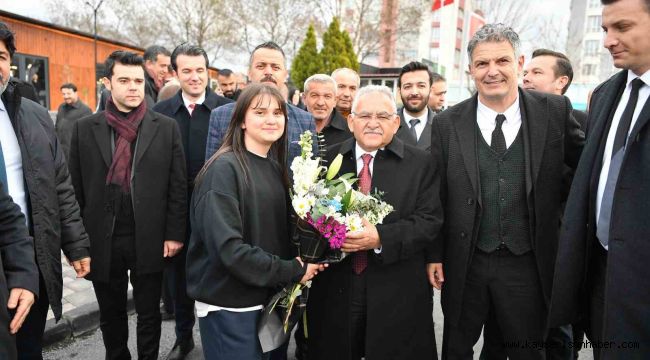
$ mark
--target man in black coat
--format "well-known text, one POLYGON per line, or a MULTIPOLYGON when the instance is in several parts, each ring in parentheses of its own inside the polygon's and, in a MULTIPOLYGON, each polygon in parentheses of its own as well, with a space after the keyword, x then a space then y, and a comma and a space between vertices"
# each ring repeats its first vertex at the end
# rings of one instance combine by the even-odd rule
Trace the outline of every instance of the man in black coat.
POLYGON ((325 146, 330 146, 339 143, 352 137, 345 118, 336 110, 336 99, 337 85, 335 81, 331 76, 324 74, 314 74, 305 80, 304 87, 303 101, 309 113, 313 115, 317 133, 323 135, 325 146))
MULTIPOLYGON (((536 49, 532 54, 532 58, 527 64, 523 73, 523 88, 527 90, 534 90, 551 94, 564 95, 570 86, 573 78, 573 68, 567 56, 556 51, 545 49, 536 49)), ((583 336, 583 332, 581 323, 571 325, 567 324, 549 329, 546 352, 547 358, 561 360, 573 360, 579 352, 583 336)), ((481 359, 502 360, 507 358, 503 344, 503 340, 498 338, 495 321, 488 321, 485 326, 484 333, 484 345, 481 352, 481 359)), ((573 108, 572 114, 584 132, 585 126, 586 113, 573 108)), ((569 189, 574 170, 565 166, 565 173, 566 189, 569 189)))
POLYGON ((108 359, 129 358, 126 301, 129 269, 138 321, 137 332, 138 359, 157 359, 160 335, 161 317, 159 309, 164 261, 164 257, 173 257, 183 246, 187 213, 187 178, 181 136, 174 120, 147 109, 144 99, 144 82, 143 59, 136 54, 117 50, 106 59, 105 85, 112 91, 105 110, 80 120, 75 125, 72 136, 70 156, 70 168, 76 195, 82 210, 84 223, 88 231, 93 259, 93 268, 88 277, 93 283, 100 310, 100 324, 108 359))
POLYGON ((493 313, 501 333, 499 337, 509 345, 505 350, 510 359, 544 359, 542 347, 525 346, 525 341, 541 344, 545 335, 547 304, 550 294, 561 209, 564 166, 576 167, 584 140, 577 122, 571 116, 571 107, 567 98, 518 89, 517 76, 523 65, 523 56, 518 55, 519 37, 512 29, 502 24, 488 24, 479 30, 469 43, 470 70, 479 93, 438 115, 432 130, 432 153, 441 172, 441 196, 445 210, 444 248, 433 254, 440 259, 436 273, 437 286, 442 286, 442 306, 445 317, 443 344, 443 357, 450 359, 472 359, 475 344, 488 317, 493 313))
POLYGON ((30 232, 34 240, 35 255, 40 277, 39 296, 17 336, 16 342, 20 359, 42 359, 42 341, 48 309, 50 305, 57 321, 61 318, 62 279, 61 250, 71 262, 79 278, 90 272, 89 244, 88 237, 84 229, 62 148, 56 136, 53 124, 47 110, 40 105, 23 97, 11 83, 7 83, 11 58, 16 51, 14 35, 4 24, 0 22, 0 89, 2 93, 0 108, 0 142, 3 150, 2 155, 7 171, 7 192, 20 207, 27 220, 30 232))
POLYGON ((57 112, 55 126, 56 132, 66 157, 66 161, 69 161, 69 151, 71 134, 74 123, 80 119, 93 113, 88 106, 79 99, 76 85, 72 83, 65 83, 60 88, 64 101, 59 107, 57 112))
POLYGON ((583 313, 590 324, 585 331, 594 347, 594 359, 646 359, 650 357, 650 314, 650 278, 647 274, 647 266, 650 253, 650 223, 647 216, 650 211, 650 101, 650 41, 647 35, 650 31, 650 0, 621 0, 617 1, 604 1, 602 23, 605 30, 605 46, 612 54, 614 65, 623 70, 600 85, 593 92, 588 118, 588 141, 575 175, 566 207, 558 251, 549 322, 553 326, 571 321, 583 313))
POLYGON ((391 90, 383 86, 366 86, 357 92, 347 123, 355 137, 328 148, 327 159, 331 162, 338 153, 344 156, 339 174, 352 173, 359 175, 358 189, 363 192, 383 191, 385 201, 394 207, 394 211, 385 218, 382 224, 374 226, 365 221, 363 231, 348 233, 342 250, 349 254, 341 263, 334 264, 313 280, 307 307, 309 359, 369 360, 408 359, 437 359, 432 314, 432 290, 426 275, 424 251, 435 238, 442 224, 442 210, 438 196, 439 175, 429 155, 425 151, 406 144, 394 135, 400 124, 391 90), (395 181, 396 174, 408 181, 408 185, 395 181))
POLYGON ((158 93, 164 84, 164 78, 168 71, 170 64, 170 57, 171 53, 164 47, 157 45, 152 45, 146 49, 143 55, 145 62, 144 66, 145 70, 145 98, 147 102, 147 106, 152 109, 158 100, 158 93))
POLYGON ((435 113, 427 106, 433 82, 433 75, 426 64, 415 61, 409 63, 402 67, 398 80, 399 93, 404 107, 398 111, 400 118, 400 127, 396 134, 403 142, 417 147, 426 151, 430 151, 431 145, 431 127, 435 113))
MULTIPOLYGON (((0 183, 0 359, 6 359, 13 360, 17 358, 14 334, 18 331, 29 311, 39 290, 39 276, 34 254, 34 247, 25 224, 25 218, 20 209, 7 194, 2 179, 0 183), (12 318, 7 309, 15 313, 12 318)), ((0 164, 0 178, 4 175, 4 164, 0 164)))
MULTIPOLYGON (((179 127, 184 149, 187 178, 188 199, 190 199, 194 188, 194 180, 204 163, 210 113, 215 108, 233 101, 217 95, 212 91, 206 90, 208 85, 208 72, 207 67, 209 62, 207 54, 203 49, 197 46, 186 44, 182 44, 173 51, 171 57, 172 66, 178 75, 181 88, 176 95, 169 99, 156 104, 152 110, 169 117, 175 119, 179 127)), ((176 325, 176 342, 166 359, 170 360, 183 359, 194 347, 192 331, 195 322, 194 313, 194 301, 187 296, 185 271, 186 249, 184 246, 182 250, 173 260, 172 268, 166 269, 166 276, 171 279, 172 296, 176 325)), ((188 220, 187 233, 185 243, 189 238, 190 228, 188 220)))

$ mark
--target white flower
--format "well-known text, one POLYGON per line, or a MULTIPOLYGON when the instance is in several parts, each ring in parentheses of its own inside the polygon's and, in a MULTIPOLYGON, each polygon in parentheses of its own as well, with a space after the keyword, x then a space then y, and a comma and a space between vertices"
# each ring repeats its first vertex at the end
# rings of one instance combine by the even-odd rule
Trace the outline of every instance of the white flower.
POLYGON ((357 214, 350 214, 345 217, 345 224, 349 232, 363 231, 363 225, 361 217, 357 214))
POLYGON ((292 200, 292 205, 296 213, 300 218, 304 218, 309 211, 311 210, 311 206, 309 204, 309 199, 305 197, 303 197, 295 196, 292 200))

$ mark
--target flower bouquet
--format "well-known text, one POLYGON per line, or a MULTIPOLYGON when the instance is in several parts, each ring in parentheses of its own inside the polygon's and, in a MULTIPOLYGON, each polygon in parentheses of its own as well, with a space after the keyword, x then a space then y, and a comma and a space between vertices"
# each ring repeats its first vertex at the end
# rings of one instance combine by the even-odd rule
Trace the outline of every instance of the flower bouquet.
MULTIPOLYGON (((301 156, 294 159, 291 165, 293 176, 293 185, 291 193, 292 206, 294 211, 293 220, 295 225, 292 240, 299 250, 299 255, 304 262, 313 263, 333 263, 341 261, 346 255, 341 250, 347 232, 363 231, 363 217, 372 225, 380 224, 394 208, 381 200, 382 193, 378 192, 367 195, 351 188, 357 180, 352 172, 336 177, 344 160, 341 154, 337 155, 328 168, 323 165, 324 161, 322 157, 312 158, 313 135, 309 130, 301 135, 299 143, 301 147, 301 156)), ((298 283, 288 285, 274 295, 265 307, 258 329, 258 336, 264 352, 275 349, 284 343, 305 309, 311 280, 305 285, 298 283)))
POLYGON ((379 224, 394 208, 381 200, 382 193, 377 192, 368 196, 351 188, 357 180, 354 173, 347 173, 335 178, 341 167, 343 158, 341 154, 337 155, 328 168, 323 165, 324 161, 322 157, 312 157, 312 133, 306 130, 301 136, 299 143, 301 147, 301 156, 294 159, 291 165, 293 176, 293 185, 291 195, 295 227, 292 240, 299 249, 300 256, 303 261, 312 263, 335 262, 341 261, 345 255, 340 250, 345 240, 346 232, 363 231, 362 218, 366 219, 373 225, 379 224))

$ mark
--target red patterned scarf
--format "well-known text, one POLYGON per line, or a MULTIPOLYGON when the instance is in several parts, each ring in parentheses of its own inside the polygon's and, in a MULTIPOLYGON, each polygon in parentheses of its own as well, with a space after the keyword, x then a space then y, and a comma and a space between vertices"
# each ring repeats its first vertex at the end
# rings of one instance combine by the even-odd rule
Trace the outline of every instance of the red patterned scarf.
POLYGON ((132 161, 132 151, 131 144, 136 140, 139 126, 147 110, 146 101, 143 100, 141 104, 130 112, 128 114, 126 118, 122 117, 110 96, 106 103, 105 117, 109 126, 114 129, 117 135, 115 142, 115 149, 113 155, 112 162, 106 178, 106 185, 115 184, 120 186, 125 193, 130 193, 130 184, 132 161))

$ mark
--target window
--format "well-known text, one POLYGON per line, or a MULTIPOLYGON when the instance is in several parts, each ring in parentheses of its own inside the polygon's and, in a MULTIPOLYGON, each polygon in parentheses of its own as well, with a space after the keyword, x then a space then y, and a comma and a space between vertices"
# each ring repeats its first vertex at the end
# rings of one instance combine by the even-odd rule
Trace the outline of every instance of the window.
POLYGON ((458 28, 457 27, 456 38, 458 39, 462 39, 462 35, 463 33, 462 29, 458 28))
POLYGON ((589 0, 589 8, 600 8, 601 4, 601 1, 599 0, 589 0))
POLYGON ((584 48, 584 52, 585 56, 594 56, 598 55, 600 46, 600 41, 596 40, 586 40, 585 43, 584 48))
POLYGON ((461 55, 461 51, 459 49, 455 49, 454 60, 454 64, 456 65, 460 65, 461 55))
POLYGON ((16 53, 12 59, 11 70, 12 68, 11 76, 33 86, 38 97, 38 102, 43 106, 49 109, 50 102, 49 89, 49 75, 48 58, 16 53))
POLYGON ((599 15, 595 15, 593 16, 589 16, 587 19, 587 32, 600 32, 601 30, 601 16, 599 15))
POLYGON ((432 27, 431 30, 431 41, 434 42, 439 42, 440 40, 440 27, 432 27))

